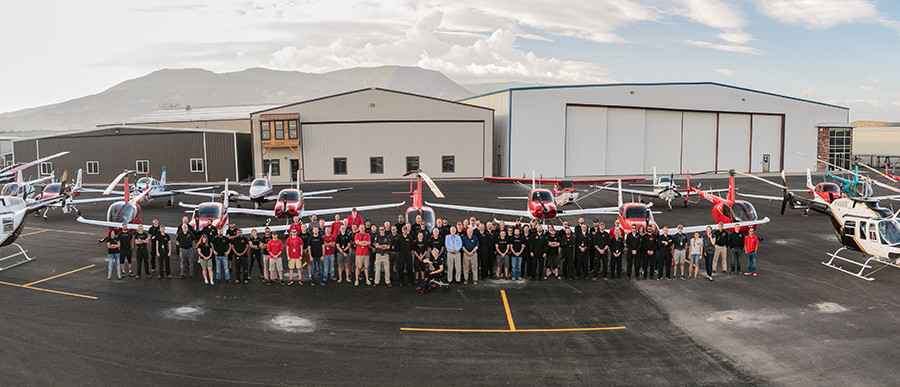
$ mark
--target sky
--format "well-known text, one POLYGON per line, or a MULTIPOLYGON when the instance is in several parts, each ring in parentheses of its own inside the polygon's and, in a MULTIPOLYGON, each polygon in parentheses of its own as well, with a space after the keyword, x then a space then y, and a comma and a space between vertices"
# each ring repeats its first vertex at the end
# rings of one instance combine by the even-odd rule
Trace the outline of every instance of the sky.
POLYGON ((848 0, 569 0, 564 2, 509 0, 406 1, 402 0, 368 1, 316 0, 124 1, 91 0, 85 1, 19 1, 5 4, 0 23, 4 57, 0 64, 0 113, 60 102, 100 92, 121 82, 164 68, 203 68, 217 72, 232 72, 254 67, 319 73, 359 66, 402 65, 437 70, 459 83, 524 82, 531 84, 716 82, 849 107, 851 120, 900 121, 900 1, 848 0))

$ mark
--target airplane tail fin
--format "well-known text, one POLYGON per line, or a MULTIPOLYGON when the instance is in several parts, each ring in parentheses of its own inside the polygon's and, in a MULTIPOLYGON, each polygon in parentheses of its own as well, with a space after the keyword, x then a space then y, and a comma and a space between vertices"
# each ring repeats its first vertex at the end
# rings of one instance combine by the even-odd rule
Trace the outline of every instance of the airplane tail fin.
POLYGON ((166 185, 166 170, 165 166, 163 166, 159 182, 162 187, 165 187, 166 185))
POLYGON ((229 190, 229 182, 227 178, 226 178, 225 182, 224 195, 224 199, 223 204, 226 209, 228 208, 230 199, 229 198, 230 191, 229 190))
POLYGON ((620 209, 622 207, 624 203, 623 201, 622 184, 621 179, 618 179, 618 205, 620 209))
POLYGON ((268 167, 268 171, 265 177, 267 181, 270 180, 271 176, 272 166, 271 162, 268 167))
POLYGON ((653 168, 653 183, 651 184, 656 184, 658 181, 657 174, 657 170, 655 165, 653 168))
POLYGON ((296 189, 300 190, 300 172, 299 167, 296 174, 296 189))
POLYGON ((16 179, 17 182, 23 182, 25 181, 23 177, 22 170, 18 171, 16 179))
POLYGON ((806 171, 807 175, 807 188, 811 190, 815 190, 815 187, 812 181, 811 174, 811 172, 809 168, 808 167, 806 171))
POLYGON ((78 169, 75 183, 74 188, 75 189, 77 190, 82 188, 82 169, 78 169))

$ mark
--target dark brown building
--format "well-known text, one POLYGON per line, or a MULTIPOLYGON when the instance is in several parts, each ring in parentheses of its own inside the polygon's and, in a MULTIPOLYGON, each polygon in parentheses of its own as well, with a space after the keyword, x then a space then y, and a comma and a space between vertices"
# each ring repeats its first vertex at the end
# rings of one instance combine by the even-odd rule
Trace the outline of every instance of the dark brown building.
POLYGON ((73 177, 78 169, 83 169, 83 182, 87 184, 96 183, 108 183, 124 170, 134 170, 142 174, 149 170, 150 176, 158 179, 165 165, 169 182, 214 182, 223 181, 227 178, 233 181, 249 178, 252 166, 249 134, 224 130, 154 127, 125 125, 105 127, 83 131, 69 132, 18 140, 13 143, 13 157, 18 162, 27 162, 62 151, 72 152, 49 162, 23 171, 25 178, 45 176, 56 170, 58 176, 65 170, 73 177))

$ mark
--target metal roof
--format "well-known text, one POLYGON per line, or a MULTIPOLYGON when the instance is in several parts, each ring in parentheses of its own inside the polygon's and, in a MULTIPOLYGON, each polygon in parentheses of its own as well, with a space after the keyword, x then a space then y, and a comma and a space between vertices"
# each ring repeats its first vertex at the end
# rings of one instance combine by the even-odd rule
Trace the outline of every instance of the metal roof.
POLYGON ((15 142, 64 136, 88 133, 98 131, 114 129, 130 129, 151 130, 155 130, 163 132, 192 132, 213 133, 236 134, 246 134, 237 131, 229 130, 211 129, 189 128, 167 127, 146 126, 134 125, 112 125, 106 126, 81 130, 63 131, 45 135, 31 137, 27 137, 11 140, 15 142))
POLYGON ((823 122, 816 124, 816 127, 822 127, 843 128, 856 128, 856 126, 852 124, 848 123, 832 122, 823 122))
POLYGON ((161 123, 172 122, 213 121, 250 119, 250 114, 256 111, 265 110, 285 105, 283 104, 255 104, 224 106, 183 106, 161 109, 128 119, 123 122, 106 124, 108 125, 123 124, 161 123))
POLYGON ((460 99, 459 102, 504 92, 508 92, 530 90, 553 89, 580 88, 605 87, 640 86, 672 86, 699 85, 716 86, 735 89, 750 92, 776 97, 802 102, 815 104, 847 110, 850 108, 846 107, 793 97, 767 92, 724 84, 715 82, 673 82, 671 83, 629 83, 605 84, 558 85, 521 87, 504 89, 471 97, 460 99))

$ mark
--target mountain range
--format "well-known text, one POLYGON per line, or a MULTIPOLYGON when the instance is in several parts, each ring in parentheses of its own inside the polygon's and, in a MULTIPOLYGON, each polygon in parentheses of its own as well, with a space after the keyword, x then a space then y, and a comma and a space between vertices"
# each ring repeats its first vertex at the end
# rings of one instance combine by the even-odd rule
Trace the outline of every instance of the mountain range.
POLYGON ((393 66, 351 68, 321 74, 253 68, 235 72, 217 73, 202 69, 162 69, 138 78, 127 80, 99 93, 53 104, 0 114, 0 132, 21 132, 89 129, 96 125, 121 121, 157 110, 163 104, 206 106, 291 103, 369 87, 377 87, 452 100, 456 100, 497 90, 528 85, 521 83, 499 83, 460 85, 439 72, 415 67, 393 66))

